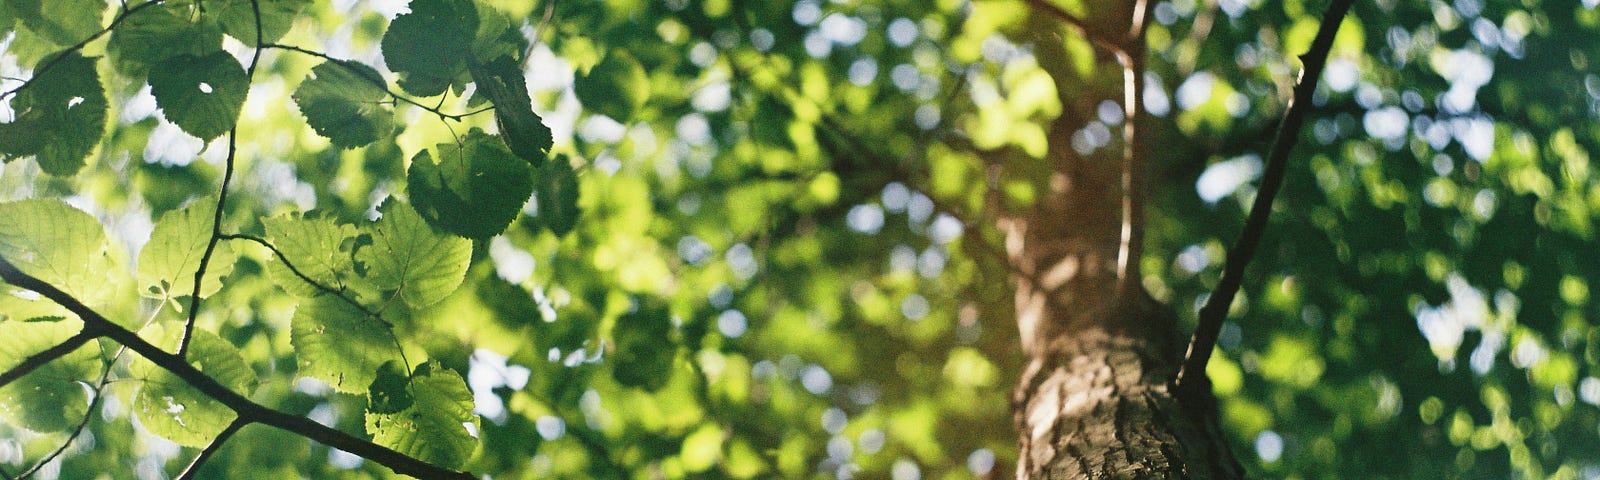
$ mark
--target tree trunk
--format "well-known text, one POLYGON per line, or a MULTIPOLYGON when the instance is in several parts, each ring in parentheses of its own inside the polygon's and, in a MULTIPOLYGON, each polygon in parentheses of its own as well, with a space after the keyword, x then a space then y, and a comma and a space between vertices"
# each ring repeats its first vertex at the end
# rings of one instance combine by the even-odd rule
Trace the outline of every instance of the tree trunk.
MULTIPOLYGON (((1051 128, 1047 163, 1055 168, 1046 188, 1032 208, 1000 220, 1015 288, 1015 307, 1021 344, 1030 359, 1012 399, 1020 441, 1018 479, 1147 478, 1242 478, 1243 470, 1227 446, 1209 386, 1181 396, 1171 387, 1182 358, 1185 336, 1180 335, 1173 310, 1151 298, 1136 281, 1118 294, 1116 266, 1121 240, 1121 160, 1112 151, 1085 157, 1070 148, 1071 134, 1092 119, 1083 114, 1104 98, 1121 99, 1120 67, 1110 55, 1096 55, 1102 71, 1117 72, 1115 77, 1083 78, 1071 73, 1055 24, 1035 42, 1039 62, 1054 78, 1064 111, 1051 128)), ((1122 15, 1121 10, 1107 4, 1105 14, 1122 15)), ((1095 25, 1116 24, 1093 18, 1095 25)))

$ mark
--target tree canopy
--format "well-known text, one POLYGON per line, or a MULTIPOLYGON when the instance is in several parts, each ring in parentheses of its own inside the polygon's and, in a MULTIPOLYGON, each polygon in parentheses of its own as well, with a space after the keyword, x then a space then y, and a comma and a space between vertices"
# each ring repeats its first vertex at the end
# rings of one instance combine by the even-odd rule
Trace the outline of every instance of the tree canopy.
MULTIPOLYGON (((542 0, 0 0, 0 464, 6 478, 836 478, 950 479, 1011 477, 1019 456, 1011 393, 1024 367, 1004 220, 1070 183, 1116 179, 1060 176, 1052 149, 1111 166, 1133 151, 1122 128, 1137 119, 1146 178, 1140 286, 1192 329, 1255 196, 1266 156, 1328 2, 1236 0, 938 0, 934 1, 542 0), (1124 104, 1125 70, 1100 42, 1131 9, 1144 9, 1134 111, 1124 104)), ((1600 476, 1600 311, 1589 286, 1600 283, 1600 174, 1588 161, 1600 135, 1600 11, 1593 0, 1360 1, 1341 23, 1259 247, 1206 366, 1224 436, 1250 476, 1309 478, 1592 478, 1600 476)), ((1061 218, 1060 230, 1114 229, 1122 207, 1111 197, 1104 218, 1061 218)))

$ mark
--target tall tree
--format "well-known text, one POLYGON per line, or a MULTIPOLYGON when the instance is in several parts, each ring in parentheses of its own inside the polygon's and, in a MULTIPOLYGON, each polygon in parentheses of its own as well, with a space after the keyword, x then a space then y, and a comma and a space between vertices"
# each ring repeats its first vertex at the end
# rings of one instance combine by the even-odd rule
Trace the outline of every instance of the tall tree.
POLYGON ((0 1, 0 157, 0 473, 9 478, 939 478, 1588 477, 1600 466, 1600 336, 1589 286, 1600 279, 1593 224, 1600 198, 1587 152, 1600 144, 1600 85, 1590 63, 1600 42, 1600 13, 1588 2, 1474 0, 1358 3, 1342 1, 1058 0, 744 2, 719 0, 314 2, 307 0, 0 1))

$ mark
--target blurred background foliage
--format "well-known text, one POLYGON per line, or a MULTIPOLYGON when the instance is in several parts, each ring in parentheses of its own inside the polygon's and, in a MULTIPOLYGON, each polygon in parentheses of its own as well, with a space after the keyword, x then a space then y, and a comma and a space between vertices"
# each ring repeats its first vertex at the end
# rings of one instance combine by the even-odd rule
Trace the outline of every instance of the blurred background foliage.
MULTIPOLYGON (((1021 1, 487 0, 534 42, 525 72, 533 103, 576 168, 582 217, 561 239, 543 228, 536 197, 504 234, 475 243, 467 284, 399 333, 413 358, 431 358, 466 375, 481 417, 481 447, 466 468, 496 478, 1002 478, 1012 475, 1015 452, 1008 395, 1021 361, 994 209, 1025 209, 1047 181, 1041 158, 1051 141, 1110 162, 1120 156, 1120 70, 1085 41, 1021 1), (1082 120, 1068 136, 1050 137, 1051 122, 1064 115, 1082 120)), ((1590 285, 1600 281, 1600 173, 1590 168, 1589 153, 1600 141, 1600 12, 1592 0, 1379 0, 1358 3, 1339 36, 1267 237, 1209 368, 1235 450, 1254 476, 1302 478, 1600 478, 1600 330, 1590 285)), ((1154 119, 1147 288, 1192 321, 1244 216, 1264 151, 1323 7, 1323 1, 1171 0, 1152 5, 1146 103, 1154 119)), ((238 171, 224 225, 259 234, 262 217, 311 209, 344 220, 370 217, 388 193, 405 194, 406 158, 475 127, 495 128, 489 114, 449 122, 408 104, 395 105, 397 128, 371 147, 339 149, 308 127, 289 97, 320 58, 269 49, 240 116, 238 171)), ((76 177, 45 177, 34 161, 10 161, 0 173, 0 200, 58 196, 98 217, 131 259, 161 214, 217 192, 226 144, 198 140, 164 119, 144 82, 103 75, 112 114, 107 136, 76 177)), ((365 400, 298 377, 288 334, 294 302, 268 279, 266 250, 238 245, 240 260, 200 316, 201 326, 241 349, 259 379, 255 400, 350 431, 360 431, 365 400)), ((134 377, 120 374, 93 409, 85 433, 37 478, 167 478, 197 453, 129 426, 134 377)), ((207 463, 209 478, 388 478, 387 469, 266 426, 250 426, 207 463)), ((81 15, 103 2, 0 1, 0 75, 9 90, 44 56, 96 31, 81 15), (71 20, 40 31, 23 25, 30 15, 71 20)), ((379 38, 406 2, 335 0, 310 3, 279 42, 381 67, 379 38)), ((67 433, 34 433, 9 421, 0 426, 0 466, 14 473, 59 446, 67 433)), ((124 288, 99 304, 114 319, 178 315, 124 288)), ((450 113, 471 110, 461 91, 423 100, 450 113)), ((1060 0, 1066 10, 1092 14, 1100 2, 1060 0)), ((228 50, 247 59, 251 48, 229 39, 228 50)), ((105 55, 103 40, 88 44, 86 55, 105 55)), ((68 372, 89 384, 99 372, 68 372)))

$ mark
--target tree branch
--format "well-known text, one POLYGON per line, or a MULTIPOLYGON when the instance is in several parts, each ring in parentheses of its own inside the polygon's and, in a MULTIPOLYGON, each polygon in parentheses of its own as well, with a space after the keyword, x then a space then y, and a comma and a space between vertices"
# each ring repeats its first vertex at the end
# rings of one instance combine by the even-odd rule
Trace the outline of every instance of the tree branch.
MULTIPOLYGON (((1025 0, 1034 9, 1042 11, 1060 20, 1077 31, 1086 39, 1092 43, 1114 53, 1122 53, 1128 50, 1127 41, 1107 36, 1098 32, 1085 20, 1046 0, 1025 0)), ((1142 31, 1142 22, 1136 19, 1136 23, 1141 23, 1135 27, 1142 31)), ((1140 0, 1141 10, 1146 1, 1140 0)))
MULTIPOLYGON (((38 368, 52 361, 76 350, 89 341, 100 336, 98 332, 90 328, 86 321, 84 329, 61 343, 26 358, 19 364, 0 374, 0 389, 38 368)), ((1 267, 7 269, 12 268, 8 263, 1 267)), ((16 285, 25 288, 31 288, 21 285, 16 285)))
POLYGON ((19 93, 33 85, 33 81, 41 75, 54 67, 64 55, 59 53, 75 52, 81 50, 89 43, 110 32, 135 13, 145 8, 162 3, 165 0, 151 0, 147 2, 125 10, 116 17, 104 28, 81 41, 63 50, 40 65, 34 70, 32 78, 15 88, 0 94, 0 100, 4 99, 19 93))
POLYGON ((125 346, 178 377, 202 393, 235 411, 241 420, 276 427, 373 461, 389 468, 397 473, 425 479, 452 479, 471 480, 476 478, 468 473, 445 469, 315 422, 304 417, 292 415, 260 405, 224 386, 177 355, 163 350, 103 316, 60 289, 21 271, 0 256, 0 278, 12 285, 34 291, 66 308, 83 319, 86 331, 93 337, 105 336, 125 346))
POLYGON ((1323 18, 1316 36, 1308 52, 1300 57, 1304 67, 1271 148, 1260 186, 1243 229, 1228 254, 1219 284, 1199 312, 1199 319, 1183 364, 1176 379, 1176 387, 1182 394, 1186 390, 1197 390, 1206 383, 1204 371, 1217 340, 1221 325, 1242 282, 1243 271, 1253 257, 1264 231, 1273 201, 1283 182, 1287 158, 1295 144, 1311 103, 1311 97, 1323 69, 1341 21, 1351 7, 1352 0, 1333 0, 1323 18))
POLYGON ((242 416, 232 422, 207 445, 176 478, 180 480, 192 480, 202 465, 230 438, 240 429, 249 424, 242 416))

